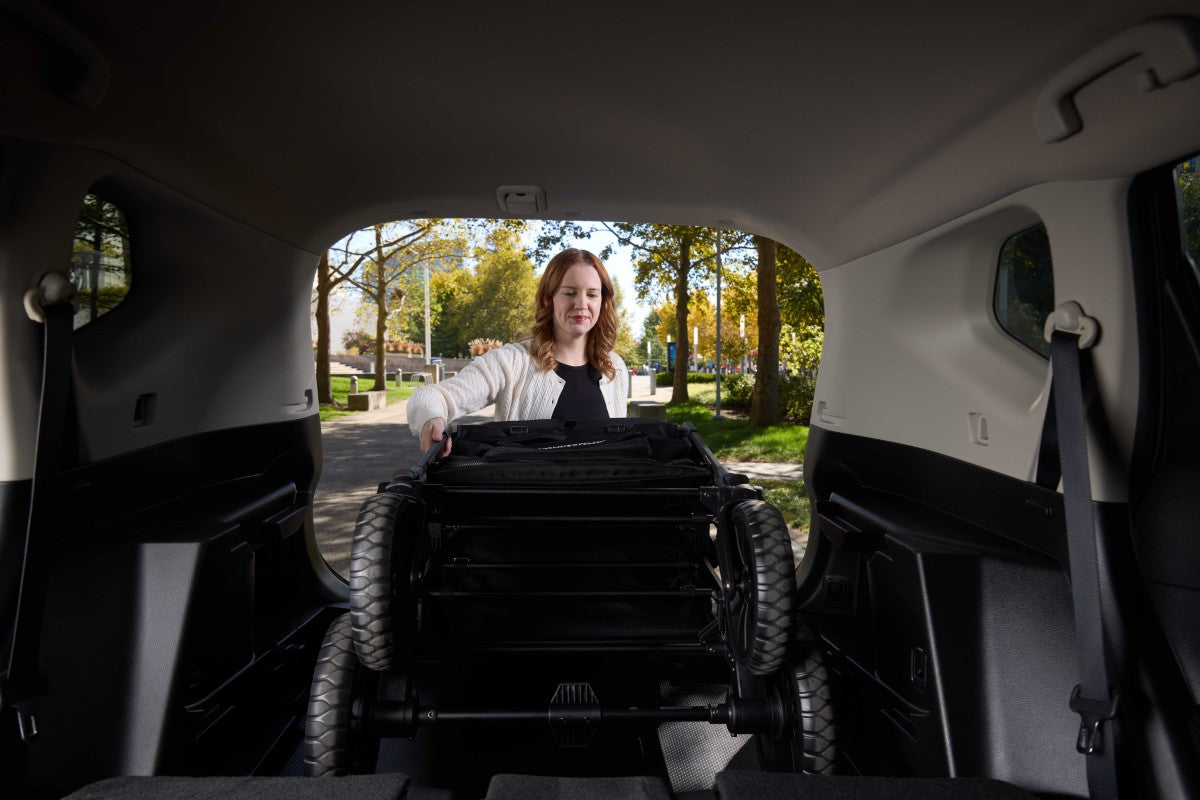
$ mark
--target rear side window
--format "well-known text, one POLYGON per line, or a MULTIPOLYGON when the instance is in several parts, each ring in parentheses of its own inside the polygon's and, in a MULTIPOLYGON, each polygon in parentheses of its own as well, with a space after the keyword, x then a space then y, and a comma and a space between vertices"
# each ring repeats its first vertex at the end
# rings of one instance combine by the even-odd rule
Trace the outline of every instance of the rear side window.
POLYGON ((1182 247, 1194 270, 1200 270, 1200 178, 1197 174, 1198 155, 1179 163, 1174 170, 1175 191, 1177 196, 1182 247))
POLYGON ((1039 224, 1012 235, 1003 244, 1000 251, 994 295, 994 313, 1001 328, 1012 337, 1043 357, 1050 358, 1050 345, 1044 340, 1043 331, 1045 320, 1054 308, 1053 277, 1048 236, 1044 225, 1039 224))
POLYGON ((85 198, 73 239, 71 279, 77 289, 79 305, 74 320, 74 328, 79 329, 116 307, 125 298, 130 286, 131 268, 130 238, 125 214, 116 205, 90 192, 85 198))

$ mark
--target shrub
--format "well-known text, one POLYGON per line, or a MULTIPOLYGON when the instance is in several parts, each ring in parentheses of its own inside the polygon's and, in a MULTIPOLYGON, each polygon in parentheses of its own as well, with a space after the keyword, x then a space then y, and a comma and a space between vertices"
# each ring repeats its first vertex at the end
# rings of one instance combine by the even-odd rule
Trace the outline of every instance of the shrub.
POLYGON ((385 352, 414 355, 423 355, 424 348, 422 344, 405 340, 390 340, 385 343, 385 352))
MULTIPOLYGON (((687 384, 711 384, 715 383, 715 373, 693 373, 689 372, 687 375, 687 384)), ((669 371, 664 371, 656 373, 656 385, 661 387, 673 385, 674 373, 669 371)), ((732 376, 727 375, 723 377, 723 382, 732 376)))
POLYGON ((491 350, 499 348, 503 346, 503 342, 495 339, 483 338, 477 338, 469 341, 469 352, 472 357, 482 355, 491 350))
POLYGON ((815 372, 802 372, 798 374, 788 374, 780 376, 780 409, 783 416, 804 424, 809 424, 814 395, 816 380, 815 372))
POLYGON ((750 410, 751 402, 754 389, 754 379, 751 375, 741 374, 723 376, 722 385, 723 402, 731 409, 750 410))
POLYGON ((375 340, 374 336, 363 331, 355 330, 350 330, 343 335, 342 342, 343 347, 348 351, 355 350, 358 354, 367 355, 373 354, 375 349, 375 340))

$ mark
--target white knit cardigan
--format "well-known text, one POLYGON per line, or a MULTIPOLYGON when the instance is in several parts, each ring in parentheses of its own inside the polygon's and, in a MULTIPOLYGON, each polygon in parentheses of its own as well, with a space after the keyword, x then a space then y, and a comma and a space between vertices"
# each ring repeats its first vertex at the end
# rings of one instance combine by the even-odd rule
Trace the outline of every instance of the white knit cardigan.
MULTIPOLYGON (((417 437, 428 420, 441 416, 449 424, 456 419, 494 403, 496 421, 550 419, 566 381, 552 370, 542 371, 532 360, 528 340, 492 350, 478 357, 455 375, 438 383, 418 388, 407 402, 407 417, 412 433, 417 437)), ((622 359, 615 353, 609 353, 616 373, 612 379, 602 376, 599 385, 610 417, 626 417, 629 373, 622 359)))

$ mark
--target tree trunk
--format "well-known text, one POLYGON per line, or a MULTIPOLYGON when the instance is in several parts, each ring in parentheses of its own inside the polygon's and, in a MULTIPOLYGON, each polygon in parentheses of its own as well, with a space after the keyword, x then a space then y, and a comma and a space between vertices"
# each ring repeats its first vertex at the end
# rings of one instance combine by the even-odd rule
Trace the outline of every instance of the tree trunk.
POLYGON ((676 361, 673 382, 672 403, 688 403, 689 395, 687 380, 688 362, 690 355, 688 329, 688 277, 691 265, 690 260, 690 239, 685 238, 680 241, 679 259, 676 270, 676 361))
POLYGON ((317 324, 316 377, 318 404, 333 404, 330 375, 330 335, 329 296, 332 290, 332 284, 329 267, 328 252, 322 255, 317 268, 317 301, 315 315, 317 324))
POLYGON ((374 391, 386 390, 386 353, 385 348, 387 315, 386 292, 383 282, 384 267, 380 266, 379 271, 380 277, 376 299, 377 313, 375 337, 376 346, 375 359, 375 381, 373 387, 374 391))
POLYGON ((756 235, 754 239, 758 255, 757 278, 757 295, 759 336, 757 370, 749 420, 751 427, 768 426, 780 422, 779 381, 779 339, 781 328, 780 314, 777 297, 777 245, 774 240, 756 235))
POLYGON ((375 340, 375 380, 372 391, 386 390, 386 356, 385 347, 387 314, 386 291, 387 287, 385 258, 383 254, 382 235, 382 225, 375 225, 377 280, 375 297, 377 309, 375 340))

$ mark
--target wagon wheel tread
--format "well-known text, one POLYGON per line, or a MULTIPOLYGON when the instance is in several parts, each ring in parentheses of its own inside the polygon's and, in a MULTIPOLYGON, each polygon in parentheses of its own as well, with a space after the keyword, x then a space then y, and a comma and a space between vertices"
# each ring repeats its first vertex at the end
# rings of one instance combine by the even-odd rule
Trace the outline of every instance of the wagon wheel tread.
POLYGON ((348 774, 351 768, 351 710, 354 675, 358 662, 351 643, 349 616, 343 615, 335 620, 328 629, 318 654, 307 713, 303 746, 303 768, 305 776, 316 777, 348 774))
POLYGON ((373 495, 364 502, 357 518, 350 559, 350 618, 354 649, 363 665, 375 670, 384 670, 392 667, 396 638, 393 602, 393 563, 397 536, 408 536, 408 532, 397 530, 397 523, 405 503, 414 502, 409 498, 391 491, 373 495))
POLYGON ((749 537, 750 550, 753 554, 753 564, 745 565, 754 571, 753 580, 752 612, 754 616, 753 639, 747 653, 739 654, 745 666, 753 675, 769 675, 777 671, 784 661, 792 620, 793 597, 795 588, 792 549, 786 523, 777 508, 762 500, 746 500, 734 507, 733 516, 738 534, 749 537))
POLYGON ((792 667, 790 676, 795 694, 793 706, 801 735, 802 771, 816 774, 830 774, 837 753, 836 740, 836 722, 830 681, 818 638, 807 622, 801 620, 798 627, 800 631, 797 637, 806 643, 805 656, 792 667))

